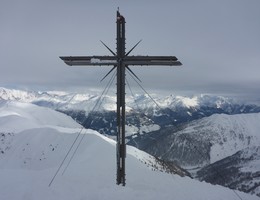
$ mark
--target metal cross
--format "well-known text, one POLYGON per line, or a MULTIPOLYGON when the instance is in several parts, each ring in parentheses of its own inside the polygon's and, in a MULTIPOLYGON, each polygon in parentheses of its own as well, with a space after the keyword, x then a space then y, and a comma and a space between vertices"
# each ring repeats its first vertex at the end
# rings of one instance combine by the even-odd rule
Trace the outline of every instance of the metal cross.
POLYGON ((104 78, 109 74, 115 69, 117 70, 117 147, 116 145, 117 153, 117 184, 125 186, 125 161, 126 155, 125 132, 125 81, 125 71, 128 70, 132 75, 136 76, 133 72, 128 66, 130 65, 139 66, 145 65, 166 66, 179 66, 183 64, 174 56, 128 56, 132 51, 141 41, 139 41, 127 54, 125 51, 125 19, 118 10, 116 22, 117 26, 117 53, 115 53, 107 46, 101 41, 104 46, 114 55, 112 56, 78 56, 60 57, 67 65, 72 66, 77 66, 81 65, 88 66, 114 66, 107 74, 104 78))

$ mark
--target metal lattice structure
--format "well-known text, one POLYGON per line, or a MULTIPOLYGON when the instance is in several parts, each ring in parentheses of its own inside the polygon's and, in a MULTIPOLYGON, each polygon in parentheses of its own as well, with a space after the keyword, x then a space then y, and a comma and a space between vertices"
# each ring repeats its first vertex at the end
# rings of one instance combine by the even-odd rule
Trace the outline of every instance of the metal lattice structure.
POLYGON ((107 74, 104 78, 109 74, 115 69, 117 70, 117 184, 125 186, 125 161, 126 155, 125 132, 125 73, 127 69, 132 75, 136 76, 133 72, 128 66, 130 65, 135 66, 144 66, 142 65, 151 66, 179 66, 183 64, 174 56, 128 56, 132 51, 140 42, 140 40, 127 54, 125 51, 125 39, 125 18, 117 10, 117 18, 116 22, 117 26, 117 52, 115 53, 107 46, 102 42, 107 49, 114 55, 112 56, 78 56, 60 57, 67 65, 72 66, 114 66, 107 74))

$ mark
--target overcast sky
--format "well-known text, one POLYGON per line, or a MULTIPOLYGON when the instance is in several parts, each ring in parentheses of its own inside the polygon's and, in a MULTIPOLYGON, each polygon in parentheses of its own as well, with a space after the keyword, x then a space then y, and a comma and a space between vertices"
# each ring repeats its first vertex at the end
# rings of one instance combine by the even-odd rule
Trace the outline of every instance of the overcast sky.
POLYGON ((70 0, 33 0, 29 1, 25 0, 0 0, 0 86, 47 90, 71 89, 75 90, 104 87, 107 80, 100 84, 100 80, 111 67, 69 67, 60 60, 58 56, 93 55, 107 55, 111 54, 102 45, 99 40, 103 41, 110 47, 115 50, 116 24, 116 11, 119 5, 121 14, 126 18, 126 45, 128 50, 142 38, 142 43, 133 51, 131 55, 175 55, 184 65, 180 67, 131 67, 142 80, 142 85, 148 90, 154 92, 163 91, 170 94, 187 94, 210 93, 244 96, 260 96, 260 0, 254 0, 163 0, 133 0, 129 1, 109 0, 70 0))

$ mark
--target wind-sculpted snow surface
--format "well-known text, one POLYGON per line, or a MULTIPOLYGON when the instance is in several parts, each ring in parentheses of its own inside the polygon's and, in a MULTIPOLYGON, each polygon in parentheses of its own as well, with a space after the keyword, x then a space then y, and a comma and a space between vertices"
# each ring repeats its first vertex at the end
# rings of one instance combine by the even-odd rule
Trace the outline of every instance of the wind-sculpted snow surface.
POLYGON ((243 199, 256 200, 258 197, 229 189, 222 187, 199 182, 188 177, 183 177, 163 172, 163 170, 153 157, 133 147, 127 147, 127 166, 126 171, 127 183, 126 187, 117 186, 115 183, 116 175, 115 142, 101 135, 94 131, 83 129, 81 134, 84 138, 73 160, 63 175, 62 173, 66 167, 66 161, 50 187, 48 186, 53 176, 67 152, 81 127, 68 117, 64 115, 48 109, 42 108, 29 104, 13 102, 2 102, 0 106, 0 147, 4 149, 0 156, 0 195, 1 199, 24 200, 55 200, 60 199, 64 200, 97 199, 122 199, 122 197, 127 200, 137 199, 144 200, 172 199, 193 200, 209 199, 214 200, 226 199, 233 200, 243 199))

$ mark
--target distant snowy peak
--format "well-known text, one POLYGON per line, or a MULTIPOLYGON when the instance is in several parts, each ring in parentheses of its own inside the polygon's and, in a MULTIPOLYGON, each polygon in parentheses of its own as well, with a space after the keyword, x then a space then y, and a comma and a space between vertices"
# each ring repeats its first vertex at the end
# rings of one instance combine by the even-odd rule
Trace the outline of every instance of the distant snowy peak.
POLYGON ((30 102, 34 100, 38 97, 38 94, 35 92, 29 92, 21 90, 9 89, 4 88, 0 87, 0 99, 7 100, 14 100, 26 102, 30 102))
POLYGON ((175 96, 172 95, 162 98, 155 97, 156 100, 162 108, 173 107, 180 106, 190 108, 190 107, 194 107, 198 106, 199 102, 198 103, 198 98, 197 96, 189 98, 190 97, 175 96))
POLYGON ((101 99, 98 95, 94 94, 90 94, 70 93, 62 91, 51 91, 41 92, 27 91, 11 89, 1 88, 0 86, 0 100, 12 100, 36 104, 41 106, 59 110, 69 110, 67 109, 76 110, 85 110, 88 112, 94 108, 96 104, 102 110, 111 110, 115 109, 115 104, 116 100, 115 97, 106 96, 106 97, 101 99), (102 106, 100 105, 102 102, 102 106))
POLYGON ((199 108, 200 106, 204 106, 220 108, 226 105, 236 104, 237 102, 233 99, 225 97, 212 95, 202 94, 201 95, 188 97, 186 96, 178 96, 170 95, 170 96, 157 100, 159 101, 161 106, 164 107, 174 107, 179 106, 189 108, 199 108))
MULTIPOLYGON (((1 88, 0 86, 0 99, 9 100, 15 100, 23 102, 28 102, 47 107, 64 110, 70 109, 75 110, 85 110, 88 112, 92 110, 97 103, 99 103, 98 108, 101 110, 110 111, 116 109, 116 96, 106 96, 102 99, 96 94, 87 93, 87 94, 74 93, 70 93, 62 91, 53 91, 41 92, 27 91, 11 89, 1 88)), ((169 108, 174 110, 180 107, 187 109, 198 109, 203 106, 213 107, 218 109, 222 108, 228 110, 232 110, 231 106, 238 104, 232 99, 228 98, 219 96, 209 95, 201 95, 189 97, 180 96, 176 96, 172 95, 164 97, 159 95, 154 94, 150 96, 154 97, 153 98, 161 108, 169 108)), ((126 102, 127 110, 138 109, 142 109, 144 110, 152 108, 154 109, 158 109, 158 107, 148 94, 135 94, 135 96, 126 96, 126 102)))

